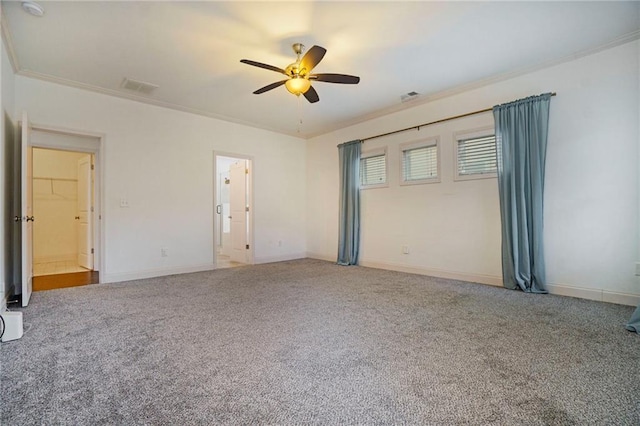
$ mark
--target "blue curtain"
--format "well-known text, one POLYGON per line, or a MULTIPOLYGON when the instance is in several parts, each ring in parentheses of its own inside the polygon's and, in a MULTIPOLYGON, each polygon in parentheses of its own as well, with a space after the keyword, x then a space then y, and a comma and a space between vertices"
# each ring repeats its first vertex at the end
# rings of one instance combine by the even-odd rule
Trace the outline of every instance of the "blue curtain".
POLYGON ((639 334, 640 334, 640 304, 633 313, 629 321, 626 325, 626 329, 630 331, 634 331, 639 334))
POLYGON ((496 134, 498 175, 502 237, 502 257, 503 283, 506 288, 517 289, 532 293, 546 293, 542 237, 543 225, 543 204, 545 161, 548 129, 550 94, 548 93, 493 107, 496 134))
POLYGON ((344 143, 338 146, 339 150, 340 185, 339 226, 339 237, 338 256, 337 263, 341 265, 357 265, 359 252, 360 218, 360 194, 359 183, 361 148, 361 140, 355 140, 350 142, 344 143))

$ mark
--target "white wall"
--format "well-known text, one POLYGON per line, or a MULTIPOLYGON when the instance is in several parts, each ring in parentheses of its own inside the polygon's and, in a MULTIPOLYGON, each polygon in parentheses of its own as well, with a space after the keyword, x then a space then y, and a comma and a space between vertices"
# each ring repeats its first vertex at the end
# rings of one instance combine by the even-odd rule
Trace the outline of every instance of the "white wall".
MULTIPOLYGON (((427 103, 309 140, 307 144, 307 190, 309 194, 307 209, 308 250, 311 257, 335 260, 337 252, 338 178, 337 144, 480 109, 531 95, 554 91, 559 95, 552 97, 545 191, 545 242, 548 285, 551 292, 635 305, 640 299, 640 287, 634 273, 634 263, 638 258, 638 175, 639 117, 638 45, 637 41, 539 71, 427 103)), ((501 283, 500 224, 496 179, 453 182, 453 132, 494 124, 489 113, 365 142, 362 150, 388 146, 390 187, 362 191, 361 264, 495 284, 501 283), (434 135, 441 137, 442 183, 408 187, 399 185, 399 144, 434 135), (402 255, 402 245, 410 246, 410 254, 402 255)))
POLYGON ((3 242, 0 246, 0 311, 4 310, 6 301, 5 297, 11 290, 13 283, 12 252, 11 248, 12 240, 11 230, 12 204, 11 190, 13 169, 12 163, 14 138, 14 74, 3 42, 0 42, 0 160, 2 167, 0 174, 0 198, 2 205, 0 216, 0 233, 3 242))
POLYGON ((111 281, 213 268, 213 151, 253 156, 254 162, 255 190, 254 206, 255 228, 255 262, 304 257, 306 248, 305 197, 306 143, 300 139, 213 119, 17 76, 16 81, 16 108, 29 111, 30 119, 35 126, 52 126, 105 135, 103 147, 104 167, 104 206, 101 213, 105 228, 105 268, 101 273, 101 280, 111 281), (160 256, 160 247, 167 247, 170 256, 164 258, 160 256), (129 201, 129 208, 120 208, 120 201, 123 197, 129 201), (277 244, 278 240, 284 241, 280 248, 277 244))

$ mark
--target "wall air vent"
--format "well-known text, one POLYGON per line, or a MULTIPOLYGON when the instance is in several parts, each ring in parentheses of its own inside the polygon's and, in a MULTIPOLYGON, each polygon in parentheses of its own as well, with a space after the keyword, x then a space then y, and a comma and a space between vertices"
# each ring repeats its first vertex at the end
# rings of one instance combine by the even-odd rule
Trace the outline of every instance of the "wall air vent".
POLYGON ((126 78, 125 77, 121 84, 121 88, 122 88, 143 94, 151 94, 154 90, 158 88, 159 86, 149 83, 137 80, 126 78))
POLYGON ((402 103, 416 99, 420 96, 420 94, 414 91, 401 95, 401 102, 404 102, 402 103))

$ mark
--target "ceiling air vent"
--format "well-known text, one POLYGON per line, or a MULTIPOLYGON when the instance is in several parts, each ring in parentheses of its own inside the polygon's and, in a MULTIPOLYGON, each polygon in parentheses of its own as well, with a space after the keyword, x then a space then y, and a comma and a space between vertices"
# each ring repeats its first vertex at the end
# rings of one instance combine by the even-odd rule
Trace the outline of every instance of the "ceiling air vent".
POLYGON ((405 102, 413 100, 419 97, 420 94, 414 91, 401 95, 401 102, 405 102))
POLYGON ((130 79, 125 77, 121 85, 122 88, 143 94, 151 94, 154 90, 158 88, 159 86, 149 83, 141 81, 130 79))
POLYGON ((44 10, 42 6, 37 3, 30 1, 24 1, 23 0, 22 5, 23 10, 32 15, 38 17, 42 17, 44 14, 44 10))

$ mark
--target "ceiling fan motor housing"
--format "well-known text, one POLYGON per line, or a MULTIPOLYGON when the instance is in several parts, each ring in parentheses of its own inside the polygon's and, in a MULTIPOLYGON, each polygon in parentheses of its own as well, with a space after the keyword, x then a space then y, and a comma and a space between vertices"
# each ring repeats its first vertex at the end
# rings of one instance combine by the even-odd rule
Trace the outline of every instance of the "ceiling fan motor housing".
POLYGON ((300 55, 301 55, 304 50, 305 46, 301 43, 294 43, 292 46, 293 51, 299 56, 300 55))

